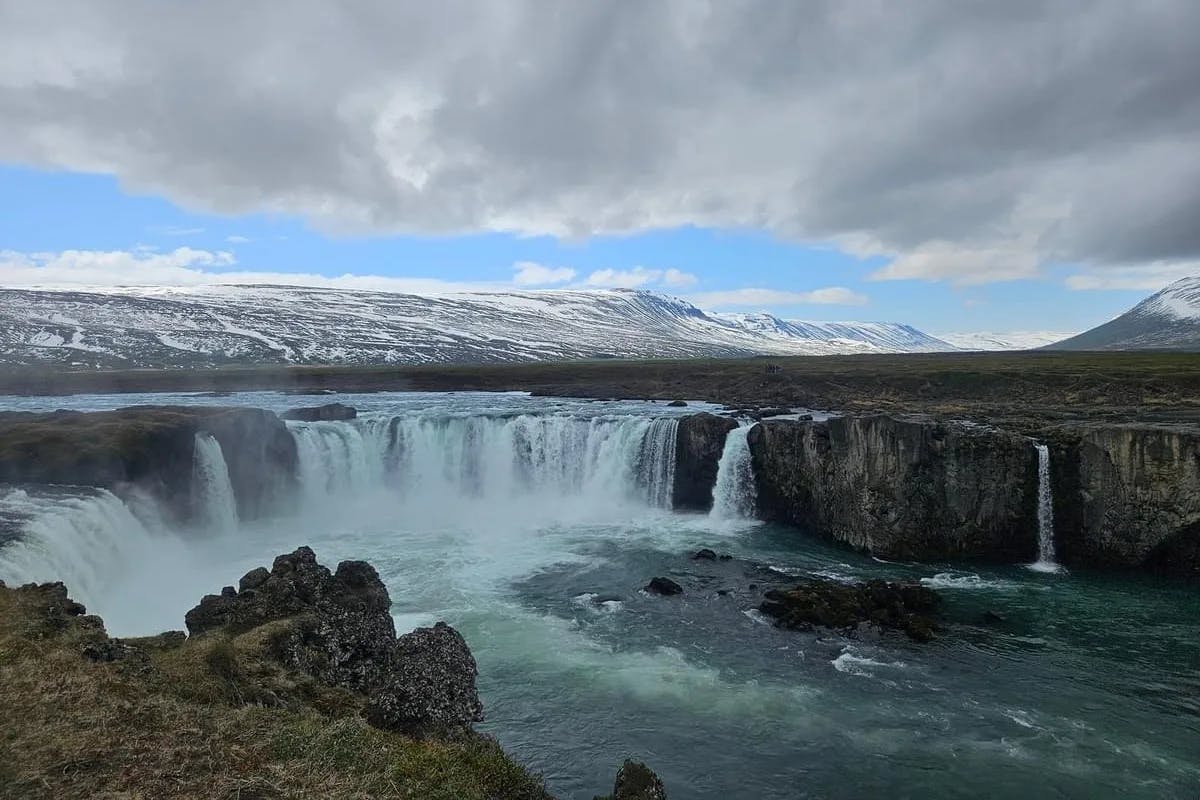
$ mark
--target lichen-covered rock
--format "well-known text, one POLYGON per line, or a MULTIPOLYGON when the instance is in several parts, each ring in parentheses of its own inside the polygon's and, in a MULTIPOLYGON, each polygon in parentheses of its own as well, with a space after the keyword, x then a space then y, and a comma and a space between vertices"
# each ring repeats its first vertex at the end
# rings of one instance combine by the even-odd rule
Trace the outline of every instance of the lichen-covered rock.
POLYGON ((773 589, 766 592, 758 610, 776 620, 775 626, 792 630, 811 630, 817 626, 850 631, 865 622, 882 628, 900 630, 916 641, 927 641, 933 638, 937 625, 932 615, 941 600, 935 591, 921 585, 896 583, 877 580, 851 585, 821 580, 815 580, 786 589, 773 589))
POLYGON ((676 465, 673 492, 673 505, 675 509, 707 511, 712 507, 712 492, 716 481, 718 465, 728 432, 739 425, 735 420, 710 414, 705 412, 685 417, 680 420, 676 440, 676 465))
POLYGON ((400 731, 414 736, 447 733, 468 729, 472 723, 483 720, 483 709, 474 684, 477 673, 476 662, 461 635, 442 621, 431 628, 419 628, 400 637, 396 643, 391 666, 381 687, 373 693, 366 709, 367 720, 377 727, 400 731))
POLYGON ((207 596, 185 616, 190 634, 236 634, 274 623, 270 646, 274 658, 327 684, 367 695, 366 716, 371 724, 417 736, 452 735, 482 718, 482 707, 476 689, 477 666, 462 636, 444 622, 396 638, 387 590, 373 567, 362 561, 344 561, 332 573, 318 562, 311 548, 303 547, 275 559, 271 570, 253 569, 239 581, 240 590, 207 596))
POLYGON ((975 425, 939 422, 930 419, 877 416, 839 417, 823 421, 766 421, 754 426, 749 435, 760 513, 884 557, 920 559, 987 559, 1011 562, 1035 559, 1037 548, 1037 456, 1032 442, 1024 436, 975 425))
POLYGON ((663 783, 659 777, 643 763, 630 760, 626 760, 617 774, 612 795, 605 798, 596 798, 596 800, 667 800, 667 794, 663 783))
POLYGON ((291 409, 280 414, 281 419, 312 422, 317 421, 343 421, 352 420, 357 417, 357 409, 340 403, 332 403, 314 407, 306 407, 291 409))

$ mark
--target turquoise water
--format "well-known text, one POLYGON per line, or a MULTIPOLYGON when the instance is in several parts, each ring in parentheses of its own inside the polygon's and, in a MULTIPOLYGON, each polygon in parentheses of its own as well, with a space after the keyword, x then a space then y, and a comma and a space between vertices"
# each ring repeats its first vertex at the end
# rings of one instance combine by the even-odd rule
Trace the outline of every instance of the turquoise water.
MULTIPOLYGON (((1077 572, 1044 575, 1019 566, 992 569, 973 565, 887 563, 830 546, 791 528, 668 512, 620 490, 620 471, 612 481, 588 482, 577 493, 554 487, 515 496, 481 496, 441 484, 415 493, 387 483, 346 487, 298 507, 294 517, 242 525, 235 532, 171 532, 145 520, 142 534, 101 541, 106 532, 84 526, 54 527, 20 562, 0 556, 0 578, 61 578, 120 635, 182 627, 182 614, 203 594, 235 581, 243 572, 301 544, 311 545, 324 563, 358 557, 374 563, 389 586, 399 630, 444 619, 462 631, 477 658, 487 720, 479 727, 496 736, 515 757, 543 773, 556 796, 587 799, 609 787, 619 762, 632 755, 661 773, 674 800, 741 798, 1200 798, 1200 589, 1182 584, 1077 572), (944 596, 944 633, 933 643, 918 645, 898 635, 783 632, 753 613, 764 589, 809 576, 851 581, 875 577, 925 581, 944 596), (638 591, 654 575, 670 575, 686 588, 683 597, 661 599, 638 591), (702 546, 735 556, 728 562, 693 561, 689 555, 702 546), (106 553, 104 569, 70 558, 76 552, 106 553), (72 550, 66 536, 97 536, 92 549, 72 550), (988 610, 1003 614, 1003 622, 986 622, 988 610)), ((515 413, 551 415, 559 433, 599 412, 583 402, 464 396, 376 397, 371 413, 438 414, 510 420, 515 413)), ((626 417, 665 413, 642 404, 604 406, 612 426, 626 417)), ((127 404, 138 398, 70 399, 78 407, 127 404)), ((278 407, 288 400, 253 395, 236 401, 278 407)), ((589 458, 621 460, 621 451, 591 448, 589 458)), ((411 468, 428 473, 446 468, 439 460, 411 468)))

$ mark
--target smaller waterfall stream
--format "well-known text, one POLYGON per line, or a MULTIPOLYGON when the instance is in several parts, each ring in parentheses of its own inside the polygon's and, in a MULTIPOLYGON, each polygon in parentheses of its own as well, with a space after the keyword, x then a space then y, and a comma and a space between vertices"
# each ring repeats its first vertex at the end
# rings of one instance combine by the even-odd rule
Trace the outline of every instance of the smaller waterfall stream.
POLYGON ((1050 477, 1050 458, 1048 445, 1037 443, 1035 447, 1038 455, 1038 495, 1037 500, 1038 544, 1039 548, 1037 561, 1030 565, 1030 569, 1042 572, 1058 572, 1061 568, 1056 561, 1053 525, 1053 501, 1050 477))
POLYGON ((669 510, 673 507, 673 496, 676 462, 676 440, 679 423, 678 418, 660 418, 653 421, 643 440, 640 469, 640 479, 646 489, 648 500, 651 506, 669 510))
POLYGON ((193 461, 193 486, 198 520, 209 529, 220 532, 229 532, 236 529, 239 521, 235 494, 220 444, 213 436, 206 434, 196 434, 193 461))
POLYGON ((713 505, 710 514, 713 518, 728 520, 753 518, 757 498, 748 436, 752 426, 743 425, 729 431, 718 465, 718 472, 713 491, 713 505))

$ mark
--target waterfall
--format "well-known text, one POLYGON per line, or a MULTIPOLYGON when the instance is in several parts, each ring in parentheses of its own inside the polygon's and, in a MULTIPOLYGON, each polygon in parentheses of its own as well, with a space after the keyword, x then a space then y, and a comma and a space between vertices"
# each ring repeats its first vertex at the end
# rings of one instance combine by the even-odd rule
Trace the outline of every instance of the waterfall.
POLYGON ((676 441, 679 422, 677 418, 658 418, 652 422, 643 442, 639 472, 641 481, 646 488, 648 502, 654 507, 670 510, 673 505, 673 497, 676 462, 676 441))
POLYGON ((219 442, 210 434, 196 434, 193 461, 193 494, 199 522, 212 531, 225 532, 236 530, 238 523, 238 514, 236 500, 227 465, 219 442))
POLYGON ((153 535, 120 499, 108 491, 81 488, 54 492, 32 493, 22 490, 10 490, 0 497, 0 514, 21 520, 19 536, 0 548, 0 580, 16 585, 32 582, 64 581, 74 598, 86 604, 103 595, 138 558, 151 549, 153 535))
POLYGON ((710 516, 719 519, 746 519, 754 517, 756 501, 756 488, 748 436, 751 426, 743 425, 729 431, 718 465, 717 479, 713 491, 713 505, 710 516))
POLYGON ((397 417, 364 417, 352 422, 288 423, 298 449, 300 484, 305 497, 311 499, 347 492, 391 491, 430 502, 453 503, 466 497, 500 501, 517 497, 538 496, 545 498, 583 497, 614 502, 641 500, 655 507, 670 508, 674 479, 677 418, 651 419, 634 415, 585 418, 567 415, 468 415, 416 413, 397 417))
POLYGON ((1038 544, 1039 548, 1037 561, 1029 566, 1032 570, 1044 572, 1056 572, 1061 569, 1056 560, 1053 525, 1053 501, 1050 477, 1050 457, 1048 445, 1040 443, 1035 444, 1038 457, 1038 493, 1037 500, 1038 544))

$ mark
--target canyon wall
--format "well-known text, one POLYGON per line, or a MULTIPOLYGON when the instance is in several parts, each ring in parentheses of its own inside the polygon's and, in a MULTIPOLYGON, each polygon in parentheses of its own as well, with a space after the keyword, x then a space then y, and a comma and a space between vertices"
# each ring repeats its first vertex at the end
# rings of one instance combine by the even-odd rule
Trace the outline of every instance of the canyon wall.
POLYGON ((1024 436, 974 425, 875 415, 833 418, 826 421, 765 421, 751 431, 749 440, 758 490, 758 506, 761 517, 786 522, 884 558, 923 559, 986 559, 1000 561, 1033 561, 1037 551, 1037 459, 1032 442, 1024 436))

